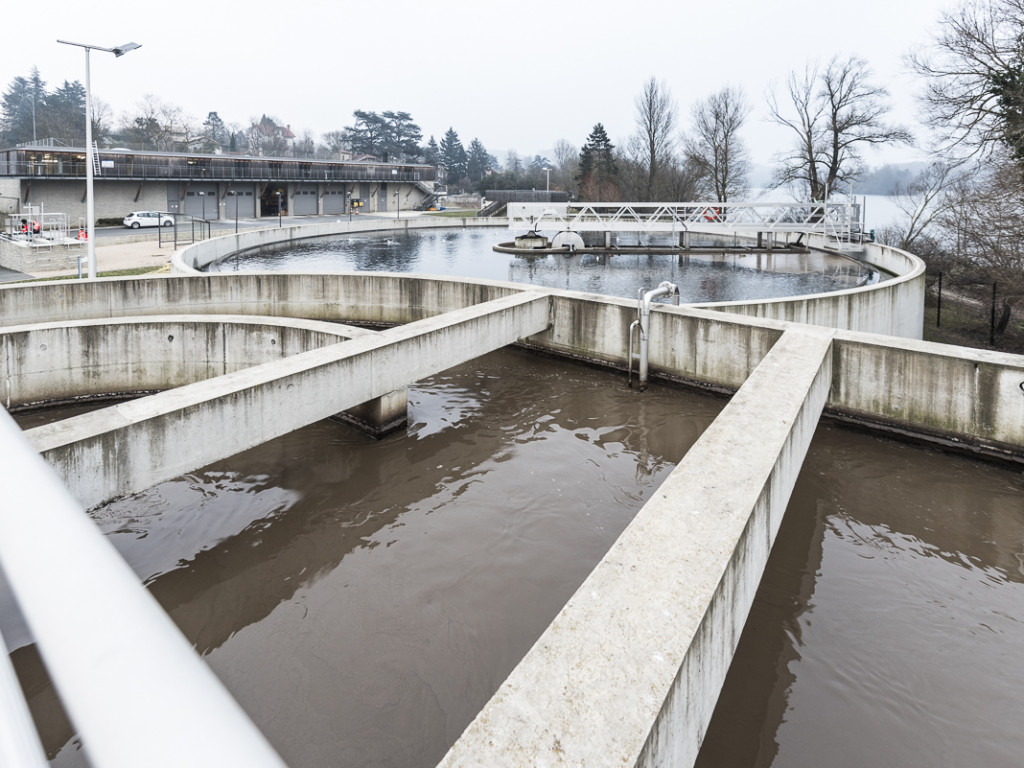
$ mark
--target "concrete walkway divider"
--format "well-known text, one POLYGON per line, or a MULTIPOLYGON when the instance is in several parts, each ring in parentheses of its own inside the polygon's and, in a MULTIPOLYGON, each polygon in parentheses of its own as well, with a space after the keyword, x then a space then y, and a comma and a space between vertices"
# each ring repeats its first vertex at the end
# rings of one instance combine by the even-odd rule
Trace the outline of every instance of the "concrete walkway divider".
POLYGON ((621 536, 441 762, 442 768, 473 765, 500 768, 547 765, 642 766, 690 766, 695 760, 806 451, 827 398, 831 377, 831 331, 787 331, 621 536))

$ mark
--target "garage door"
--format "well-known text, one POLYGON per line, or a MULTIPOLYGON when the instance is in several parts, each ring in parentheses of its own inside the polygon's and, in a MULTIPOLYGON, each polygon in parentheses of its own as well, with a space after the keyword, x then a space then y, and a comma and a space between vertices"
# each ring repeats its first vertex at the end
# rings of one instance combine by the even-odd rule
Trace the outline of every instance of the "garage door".
POLYGON ((345 206, 346 192, 344 188, 332 188, 327 190, 323 198, 323 213, 328 215, 345 213, 345 206))
POLYGON ((217 194, 217 188, 215 184, 205 185, 198 185, 192 184, 186 192, 181 213, 198 218, 204 217, 209 220, 218 219, 219 200, 217 194))
POLYGON ((235 190, 236 194, 228 193, 223 200, 224 205, 223 210, 224 217, 227 219, 234 219, 236 215, 235 208, 236 202, 238 207, 237 218, 256 218, 256 199, 252 189, 244 191, 242 190, 235 190))
POLYGON ((292 201, 292 215, 316 215, 318 211, 317 196, 317 190, 315 185, 300 185, 293 194, 292 201))

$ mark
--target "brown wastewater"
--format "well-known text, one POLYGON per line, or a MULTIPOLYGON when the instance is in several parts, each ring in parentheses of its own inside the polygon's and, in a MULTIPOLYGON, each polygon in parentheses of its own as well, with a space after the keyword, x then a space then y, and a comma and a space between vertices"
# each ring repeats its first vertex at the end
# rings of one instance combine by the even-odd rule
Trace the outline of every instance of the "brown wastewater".
MULTIPOLYGON (((473 361, 410 387, 410 426, 378 442, 341 423, 325 421, 99 509, 92 516, 290 766, 433 767, 723 405, 725 400, 655 382, 644 394, 626 387, 625 376, 508 349, 473 361)), ((848 430, 823 420, 796 487, 699 759, 699 766, 1020 766, 1024 751, 1024 472, 848 430)), ((54 766, 86 766, 85 749, 62 713, 28 631, 22 627, 7 637, 54 766)), ((0 599, 0 623, 15 624, 9 598, 0 599)), ((51 415, 22 419, 30 426, 51 415)))

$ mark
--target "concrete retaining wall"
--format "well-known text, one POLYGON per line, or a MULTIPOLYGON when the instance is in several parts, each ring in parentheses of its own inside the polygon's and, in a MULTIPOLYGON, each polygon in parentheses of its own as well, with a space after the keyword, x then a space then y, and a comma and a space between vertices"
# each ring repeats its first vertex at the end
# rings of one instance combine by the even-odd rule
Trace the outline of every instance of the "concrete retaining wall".
MULTIPOLYGON (((509 283, 363 273, 302 275, 232 273, 200 276, 53 282, 20 286, 0 286, 0 316, 12 325, 163 314, 269 315, 339 322, 402 324, 518 293, 522 286, 509 283)), ((1024 441, 1022 358, 890 337, 841 332, 836 335, 837 377, 828 411, 919 435, 1013 453, 1024 441)), ((718 311, 656 305, 651 317, 650 374, 730 391, 738 388, 787 327, 783 322, 730 315, 718 311)), ((550 290, 550 330, 526 340, 531 347, 625 369, 628 360, 629 328, 636 311, 632 301, 550 290)))
POLYGON ((46 245, 31 245, 5 241, 0 241, 0 265, 13 270, 25 273, 47 271, 58 271, 76 268, 79 258, 85 258, 86 252, 85 245, 76 243, 71 245, 46 241, 41 235, 35 242, 39 243, 46 242, 46 245))

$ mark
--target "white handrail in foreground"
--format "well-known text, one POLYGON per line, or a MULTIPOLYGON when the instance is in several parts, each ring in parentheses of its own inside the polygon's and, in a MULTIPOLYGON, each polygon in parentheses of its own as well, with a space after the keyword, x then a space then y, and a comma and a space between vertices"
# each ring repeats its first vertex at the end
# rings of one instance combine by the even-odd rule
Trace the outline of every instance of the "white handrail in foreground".
POLYGON ((10 766, 20 768, 47 768, 49 764, 35 728, 25 700, 21 693, 20 687, 14 669, 6 652, 2 634, 0 632, 0 766, 10 766))
POLYGON ((245 765, 282 767, 284 763, 129 567, 22 434, 6 410, 0 414, 0 487, 5 488, 0 514, 0 564, 30 628, 62 702, 79 733, 92 765, 98 768, 117 768, 245 765))

